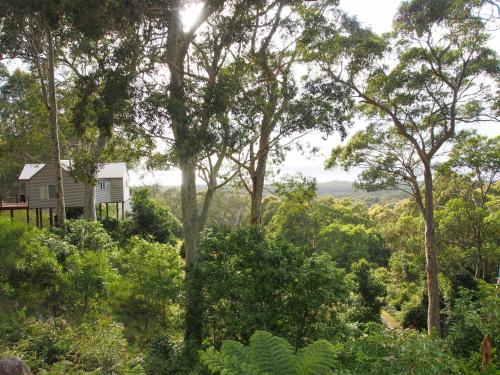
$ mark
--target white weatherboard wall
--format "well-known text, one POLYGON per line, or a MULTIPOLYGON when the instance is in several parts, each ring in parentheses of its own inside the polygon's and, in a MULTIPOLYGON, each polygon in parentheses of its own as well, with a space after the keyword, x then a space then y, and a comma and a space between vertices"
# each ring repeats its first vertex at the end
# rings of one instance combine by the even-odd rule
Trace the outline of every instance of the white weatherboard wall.
MULTIPOLYGON (((55 198, 45 200, 40 198, 40 193, 39 191, 41 186, 55 185, 56 181, 56 169, 51 163, 47 164, 34 175, 27 183, 27 191, 30 208, 56 208, 57 202, 55 198)), ((63 169, 63 183, 66 207, 83 207, 84 187, 83 183, 74 181, 67 171, 63 169)))
POLYGON ((104 180, 104 179, 98 181, 96 187, 95 186, 96 192, 96 203, 100 203, 111 202, 111 184, 109 180, 104 180), (106 183, 106 189, 104 190, 101 189, 100 186, 103 181, 106 183))

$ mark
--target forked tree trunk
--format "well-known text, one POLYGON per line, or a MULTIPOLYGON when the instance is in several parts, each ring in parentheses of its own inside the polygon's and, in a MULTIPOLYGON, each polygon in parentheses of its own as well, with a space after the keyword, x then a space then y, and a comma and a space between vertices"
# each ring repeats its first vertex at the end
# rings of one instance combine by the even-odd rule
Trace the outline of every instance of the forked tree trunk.
POLYGON ((46 30, 48 45, 48 51, 47 55, 48 65, 48 96, 49 110, 51 129, 52 156, 56 174, 56 181, 55 186, 57 205, 56 209, 57 217, 56 225, 62 227, 66 218, 64 196, 63 177, 60 156, 60 149, 59 134, 57 112, 57 107, 54 66, 54 50, 55 50, 52 32, 48 27, 46 30))
POLYGON ((439 296, 438 273, 436 247, 434 215, 433 200, 433 184, 430 163, 425 166, 424 177, 425 200, 424 205, 425 241, 426 267, 428 299, 428 310, 427 321, 428 333, 440 335, 440 301, 439 296))
MULTIPOLYGON (((192 34, 185 34, 180 12, 184 2, 180 0, 172 0, 168 2, 169 9, 167 17, 168 28, 166 48, 166 54, 170 77, 169 87, 170 93, 169 98, 168 111, 171 117, 171 127, 173 131, 176 143, 175 147, 180 159, 180 167, 182 174, 181 199, 184 246, 186 263, 185 283, 186 287, 185 324, 185 339, 187 349, 194 353, 193 349, 199 348, 202 341, 203 298, 198 244, 199 230, 196 187, 196 164, 195 160, 197 149, 195 135, 190 133, 187 119, 184 80, 184 69, 185 61, 192 34)), ((205 2, 213 5, 209 10, 205 5, 198 21, 207 19, 217 6, 221 6, 224 1, 205 2)))

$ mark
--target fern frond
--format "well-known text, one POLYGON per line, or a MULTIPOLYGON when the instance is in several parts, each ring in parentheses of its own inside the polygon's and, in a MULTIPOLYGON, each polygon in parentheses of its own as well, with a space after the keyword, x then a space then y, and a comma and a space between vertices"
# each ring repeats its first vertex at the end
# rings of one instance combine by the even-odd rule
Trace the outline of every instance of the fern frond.
POLYGON ((330 343, 324 340, 320 340, 315 342, 304 348, 299 352, 297 360, 296 373, 298 375, 331 375, 336 373, 335 369, 338 365, 335 356, 335 347, 330 343))
POLYGON ((219 352, 216 352, 214 349, 210 348, 205 351, 200 351, 199 356, 201 363, 209 369, 211 373, 216 374, 214 373, 221 372, 226 369, 225 359, 223 354, 219 352))
POLYGON ((233 356, 238 359, 242 363, 246 363, 250 362, 250 354, 249 349, 240 343, 236 341, 230 340, 224 340, 221 349, 221 353, 233 356))
POLYGON ((274 375, 286 375, 295 374, 293 349, 291 345, 285 340, 263 331, 256 331, 250 339, 250 351, 253 365, 254 363, 261 373, 266 373, 274 375))

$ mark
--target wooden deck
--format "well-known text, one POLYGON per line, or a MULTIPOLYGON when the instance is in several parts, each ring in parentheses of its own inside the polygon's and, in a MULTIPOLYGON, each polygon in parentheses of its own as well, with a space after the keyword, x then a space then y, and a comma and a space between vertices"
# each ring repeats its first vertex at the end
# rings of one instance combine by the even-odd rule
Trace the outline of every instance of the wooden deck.
POLYGON ((29 208, 29 206, 27 202, 18 202, 20 203, 12 202, 8 202, 0 201, 0 210, 4 210, 8 211, 13 210, 24 210, 29 208))

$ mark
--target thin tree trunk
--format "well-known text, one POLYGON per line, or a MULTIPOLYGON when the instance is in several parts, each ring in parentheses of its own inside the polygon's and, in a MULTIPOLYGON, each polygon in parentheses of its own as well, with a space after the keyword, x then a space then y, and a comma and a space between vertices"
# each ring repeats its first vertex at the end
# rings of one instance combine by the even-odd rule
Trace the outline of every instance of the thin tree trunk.
POLYGON ((479 224, 475 231, 476 253, 476 258, 475 277, 484 279, 484 258, 482 252, 482 246, 481 233, 482 233, 480 225, 479 224))
POLYGON ((424 209, 425 235, 426 271, 427 275, 428 303, 428 317, 427 319, 428 333, 440 335, 440 302, 439 297, 438 274, 436 247, 433 200, 433 189, 432 172, 429 164, 425 166, 424 179, 425 198, 424 209))
POLYGON ((480 249, 477 249, 476 258, 475 277, 479 279, 484 279, 484 266, 485 262, 480 249))
POLYGON ((215 194, 215 189, 212 187, 208 187, 204 198, 202 210, 199 217, 198 226, 198 232, 201 233, 205 227, 208 219, 208 216, 213 198, 215 194))
MULTIPOLYGON (((260 141, 256 168, 252 176, 251 213, 251 225, 260 225, 262 218, 262 202, 264 189, 267 161, 269 150, 269 145, 268 145, 270 136, 269 132, 265 130, 260 141)), ((262 127, 267 130, 268 126, 262 127)))
POLYGON ((96 221, 96 208, 95 210, 96 202, 96 197, 95 186, 92 184, 84 183, 84 216, 85 220, 90 221, 96 221))
POLYGON ((95 145, 93 151, 93 164, 88 166, 91 170, 93 175, 91 181, 85 181, 88 177, 84 179, 84 216, 85 220, 90 221, 96 221, 96 209, 95 184, 97 180, 97 173, 100 167, 99 161, 101 156, 101 154, 106 145, 108 140, 108 136, 104 132, 100 131, 95 145))
POLYGON ((181 196, 182 206, 182 216, 184 236, 184 247, 186 263, 186 274, 185 278, 186 284, 185 340, 196 345, 200 345, 202 341, 202 326, 203 304, 201 273, 199 263, 198 236, 199 238, 196 187, 196 166, 194 162, 188 161, 181 164, 182 176, 181 196))
POLYGON ((262 216, 262 203, 264 186, 265 178, 265 164, 261 167, 260 163, 255 173, 252 177, 252 182, 251 207, 251 225, 257 225, 261 224, 262 216))
POLYGON ((66 218, 64 196, 63 177, 60 156, 60 149, 59 134, 57 112, 57 106, 55 80, 54 53, 55 47, 52 32, 49 28, 46 29, 48 44, 48 53, 47 57, 48 63, 48 96, 51 131, 52 153, 54 166, 56 170, 56 183, 55 185, 57 204, 56 210, 57 214, 56 226, 63 226, 66 218))

